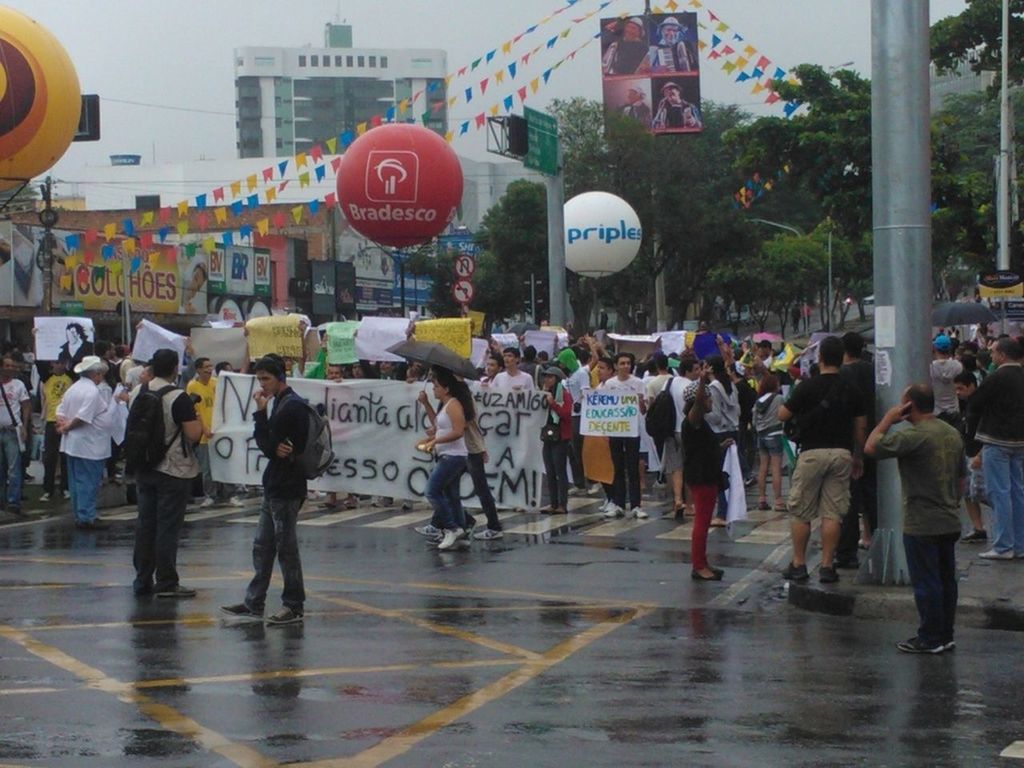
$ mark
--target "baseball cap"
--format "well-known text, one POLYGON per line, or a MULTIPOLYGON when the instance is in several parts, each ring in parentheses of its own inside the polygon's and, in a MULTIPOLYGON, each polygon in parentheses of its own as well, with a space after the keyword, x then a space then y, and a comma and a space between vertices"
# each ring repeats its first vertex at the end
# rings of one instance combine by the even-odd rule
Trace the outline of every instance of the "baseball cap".
POLYGON ((944 334, 938 334, 933 341, 933 347, 940 352, 947 352, 951 350, 952 346, 951 338, 944 334))

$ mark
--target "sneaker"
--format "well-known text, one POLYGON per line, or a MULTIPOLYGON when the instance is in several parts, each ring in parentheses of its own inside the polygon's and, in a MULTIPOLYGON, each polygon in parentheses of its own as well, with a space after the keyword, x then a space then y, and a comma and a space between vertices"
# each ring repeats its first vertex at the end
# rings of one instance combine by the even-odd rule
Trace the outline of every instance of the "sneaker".
POLYGON ((235 605, 221 606, 220 611, 224 614, 236 618, 254 620, 263 620, 263 611, 256 611, 250 608, 244 603, 240 603, 235 605))
POLYGON ((229 498, 227 503, 232 506, 239 507, 245 506, 246 502, 245 500, 237 496, 234 496, 229 498))
POLYGON ((819 579, 820 583, 835 583, 839 581, 839 577, 835 568, 827 566, 821 566, 819 574, 819 579))
POLYGON ((791 562, 783 571, 782 574, 784 579, 794 581, 806 581, 809 577, 806 565, 797 566, 791 562))
POLYGON ((70 491, 66 490, 62 491, 62 496, 64 500, 70 500, 71 496, 70 491))
POLYGON ((597 494, 603 491, 603 486, 599 483, 595 483, 590 486, 588 490, 587 489, 588 494, 597 494))
POLYGON ((214 499, 210 497, 205 497, 199 506, 202 508, 211 507, 216 503, 214 499))
POLYGON ((896 646, 901 652, 919 654, 939 654, 943 652, 947 649, 945 644, 941 643, 930 645, 916 636, 905 641, 898 642, 896 646))
POLYGON ((631 511, 632 517, 636 519, 648 519, 649 515, 642 508, 638 507, 634 507, 631 511))
POLYGON ((605 518, 612 519, 624 517, 624 510, 613 502, 610 501, 603 515, 605 518))
POLYGON ((955 650, 956 646, 955 640, 950 640, 943 644, 943 651, 950 651, 955 650))
POLYGON ((296 611, 288 607, 283 607, 280 611, 267 617, 265 621, 269 625, 283 625, 301 623, 304 617, 302 612, 296 611))
POLYGON ((467 539, 471 538, 476 527, 475 521, 459 531, 459 539, 467 539))
POLYGON ((599 505, 598 510, 599 512, 603 513, 607 511, 611 502, 607 498, 604 502, 599 505))
POLYGON ((45 503, 51 501, 51 494, 49 493, 43 493, 39 498, 39 502, 45 503))
POLYGON ((425 537, 432 538, 443 536, 444 532, 443 530, 429 523, 428 524, 414 528, 415 532, 425 537))
POLYGON ((961 541, 967 543, 977 543, 986 542, 988 538, 986 530, 981 529, 974 529, 971 533, 966 535, 961 538, 961 541))
POLYGON ((1011 551, 999 552, 993 549, 978 554, 981 559, 1000 560, 1014 560, 1014 553, 1011 551))
POLYGON ((503 530, 495 530, 488 528, 473 533, 473 538, 476 540, 481 540, 486 541, 495 540, 503 538, 503 530))
POLYGON ((186 587, 180 584, 178 584, 169 589, 160 590, 155 593, 158 598, 191 598, 196 596, 196 590, 192 588, 186 587))
POLYGON ((461 531, 454 529, 444 530, 444 534, 438 546, 438 550, 449 550, 453 548, 460 539, 461 531))
POLYGON ((572 486, 568 489, 567 494, 569 496, 576 496, 585 494, 585 489, 578 488, 574 486, 572 486))

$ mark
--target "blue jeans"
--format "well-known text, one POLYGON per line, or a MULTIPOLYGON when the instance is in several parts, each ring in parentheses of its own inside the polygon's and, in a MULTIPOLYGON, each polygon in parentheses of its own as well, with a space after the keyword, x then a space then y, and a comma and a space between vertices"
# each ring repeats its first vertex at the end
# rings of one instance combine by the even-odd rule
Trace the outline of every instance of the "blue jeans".
POLYGON ((425 495, 434 510, 433 525, 446 530, 454 530, 465 527, 465 520, 459 494, 460 479, 467 467, 467 457, 445 454, 439 457, 426 487, 425 495))
POLYGON ((281 603, 297 613, 302 613, 305 597, 302 569, 298 546, 296 525, 298 513, 305 499, 275 499, 264 496, 252 553, 255 574, 247 588, 245 603, 251 610, 262 613, 264 609, 266 596, 273 572, 275 556, 279 561, 284 585, 281 603))
POLYGON ((106 459, 88 459, 69 455, 67 459, 72 508, 77 522, 93 522, 97 516, 97 499, 103 475, 106 459))
POLYGON ((176 558, 180 528, 183 522, 192 482, 192 478, 179 478, 153 471, 146 471, 138 473, 136 480, 138 515, 136 527, 133 559, 136 572, 134 588, 136 594, 145 594, 151 591, 159 592, 173 589, 179 582, 176 566, 176 558))
POLYGON ((0 429, 0 487, 6 486, 6 494, 4 498, 8 506, 20 508, 23 479, 22 464, 22 459, 17 429, 0 429))
POLYGON ((953 641, 955 615, 958 593, 955 556, 955 544, 959 537, 959 533, 932 536, 915 536, 904 533, 903 540, 915 601, 921 622, 918 632, 919 639, 930 645, 953 641))
POLYGON ((1024 448, 1006 448, 984 444, 982 451, 983 470, 988 499, 993 511, 992 549, 1000 553, 1013 552, 1018 556, 1024 556, 1024 448))
POLYGON ((496 531, 502 531, 502 526, 497 514, 495 502, 487 480, 483 454, 468 454, 467 459, 468 471, 472 479, 475 493, 480 501, 482 509, 487 519, 487 528, 496 531))

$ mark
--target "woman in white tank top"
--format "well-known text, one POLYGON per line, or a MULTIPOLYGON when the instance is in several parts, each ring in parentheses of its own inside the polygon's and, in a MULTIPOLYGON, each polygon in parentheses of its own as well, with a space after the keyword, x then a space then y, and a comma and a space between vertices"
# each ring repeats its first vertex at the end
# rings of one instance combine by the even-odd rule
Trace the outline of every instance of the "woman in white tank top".
POLYGON ((434 510, 433 524, 444 532, 438 547, 442 550, 452 549, 457 541, 467 535, 459 491, 460 480, 467 467, 467 450, 464 437, 467 422, 472 420, 474 416, 472 397, 467 385, 445 369, 435 367, 433 379, 434 395, 440 402, 436 418, 436 430, 429 443, 437 457, 437 462, 427 484, 425 495, 434 510))

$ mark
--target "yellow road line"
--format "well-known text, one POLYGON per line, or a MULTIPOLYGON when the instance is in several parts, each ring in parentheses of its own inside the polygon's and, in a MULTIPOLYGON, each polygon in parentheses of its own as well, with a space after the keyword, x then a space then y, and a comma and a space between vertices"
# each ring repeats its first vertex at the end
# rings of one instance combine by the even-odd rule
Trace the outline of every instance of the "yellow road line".
MULTIPOLYGON (((129 588, 130 584, 126 581, 118 582, 93 582, 83 581, 81 582, 48 582, 29 584, 6 585, 0 586, 0 591, 20 591, 38 589, 51 590, 85 588, 95 589, 104 588, 129 588)), ((238 575, 216 575, 204 577, 196 576, 186 579, 190 583, 197 583, 231 581, 239 581, 252 577, 245 577, 238 575)), ((118 566, 123 570, 124 566, 118 566)))
POLYGON ((1003 758, 1014 759, 1020 759, 1024 760, 1024 741, 1016 741, 1008 746, 998 755, 1003 758))
POLYGON ((0 626, 0 636, 20 646, 27 651, 57 667, 74 675, 86 683, 86 687, 113 695, 123 702, 136 705, 142 713, 167 729, 191 739, 207 750, 220 755, 241 768, 270 768, 278 764, 246 746, 232 742, 222 735, 203 726, 169 706, 161 704, 134 689, 131 685, 116 680, 54 647, 43 643, 25 633, 7 626, 0 626))
POLYGON ((150 689, 174 687, 305 678, 314 677, 416 671, 431 669, 450 670, 521 665, 522 661, 515 659, 494 659, 463 662, 439 662, 427 664, 397 664, 389 665, 337 667, 301 669, 289 669, 213 676, 139 681, 133 684, 136 689, 150 689))
POLYGON ((313 597, 324 601, 354 609, 364 613, 384 618, 396 619, 433 632, 449 636, 505 654, 527 659, 537 659, 540 655, 535 652, 473 633, 411 616, 393 609, 384 609, 351 600, 319 594, 307 593, 307 597, 313 597))
POLYGON ((447 706, 352 757, 324 760, 301 764, 309 768, 375 768, 409 751, 417 744, 446 726, 463 718, 486 705, 508 694, 617 628, 648 613, 647 608, 629 611, 598 624, 557 645, 537 658, 524 663, 520 668, 447 706))

